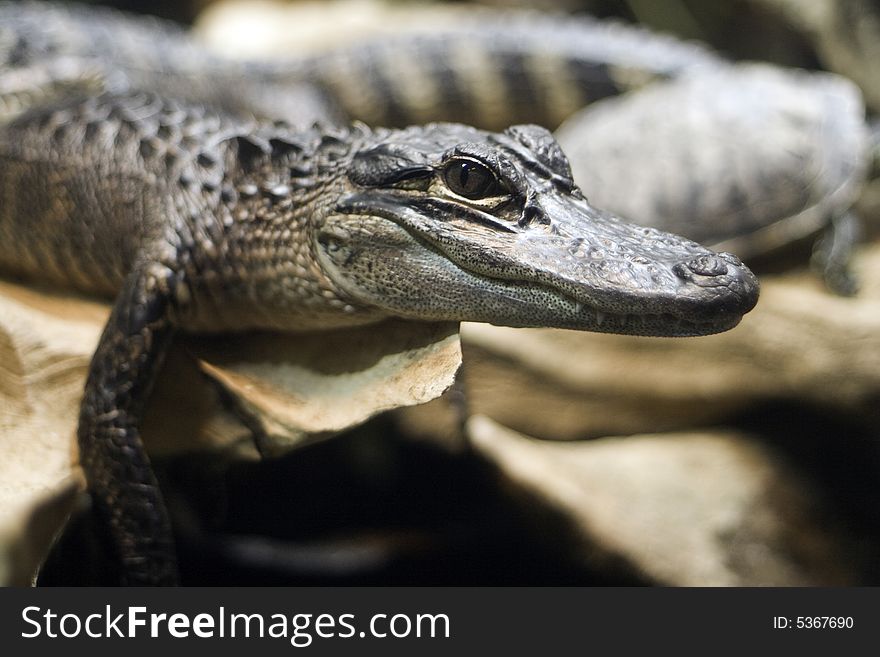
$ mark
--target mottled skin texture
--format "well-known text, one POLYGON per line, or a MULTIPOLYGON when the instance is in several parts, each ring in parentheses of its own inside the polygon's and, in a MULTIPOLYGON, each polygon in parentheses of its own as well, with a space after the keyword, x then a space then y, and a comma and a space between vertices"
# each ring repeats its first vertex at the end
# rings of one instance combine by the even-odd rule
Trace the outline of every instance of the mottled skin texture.
POLYGON ((843 294, 855 293, 855 283, 848 270, 849 257, 858 240, 849 211, 857 197, 869 171, 869 137, 861 91, 849 80, 830 73, 810 72, 761 64, 747 64, 720 68, 657 84, 633 94, 602 101, 570 117, 556 133, 571 160, 575 178, 598 204, 646 225, 677 232, 719 249, 732 251, 749 261, 828 230, 823 249, 817 249, 814 261, 831 289, 843 294))
POLYGON ((138 18, 103 8, 39 2, 0 2, 0 65, 8 68, 43 63, 59 57, 77 57, 106 71, 111 89, 140 88, 213 104, 306 125, 315 119, 358 119, 370 124, 399 127, 432 121, 460 121, 495 131, 520 121, 555 127, 562 119, 589 102, 633 88, 647 82, 718 63, 719 58, 708 49, 631 26, 579 17, 496 11, 489 16, 464 6, 453 27, 433 25, 419 33, 391 36, 300 59, 243 62, 227 60, 202 48, 177 26, 151 18, 138 18))
MULTIPOLYGON (((53 69, 63 69, 59 76, 62 83, 67 83, 72 76, 71 69, 76 63, 91 78, 98 74, 105 90, 117 93, 132 89, 146 89, 198 103, 208 103, 228 111, 274 118, 280 116, 304 126, 316 120, 341 120, 343 116, 333 102, 317 88, 307 84, 301 64, 277 65, 267 62, 237 62, 213 55, 191 39, 181 26, 152 17, 131 15, 108 8, 68 3, 26 2, 0 2, 0 70, 5 74, 16 69, 35 70, 42 76, 53 69)), ((0 106, 2 102, 2 89, 0 85, 0 106)))
POLYGON ((567 162, 546 130, 524 125, 495 135, 452 123, 374 132, 364 127, 300 129, 247 117, 281 115, 303 127, 314 117, 338 120, 337 108, 377 124, 466 117, 491 127, 523 119, 554 124, 577 106, 648 80, 714 61, 708 52, 643 32, 582 21, 511 19, 500 25, 469 25, 433 36, 368 45, 298 62, 233 64, 206 53, 173 27, 100 10, 33 3, 0 3, 0 101, 6 102, 0 139, 0 272, 116 298, 114 309, 90 367, 78 430, 82 462, 97 508, 110 529, 126 583, 169 584, 177 581, 173 542, 165 507, 137 431, 152 382, 175 331, 316 330, 373 322, 389 316, 426 320, 477 320, 517 326, 548 326, 651 335, 701 335, 731 328, 756 303, 757 282, 737 259, 655 230, 631 227, 590 206, 572 182, 567 162), (414 68, 420 75, 419 94, 410 85, 414 68), (30 88, 32 71, 48 78, 30 88), (101 87, 108 95, 79 98, 101 87))
MULTIPOLYGON (((52 65, 49 84, 8 95, 0 75, 0 122, 48 88, 102 78, 107 89, 144 88, 261 116, 280 116, 303 127, 318 119, 343 123, 343 116, 376 125, 400 126, 431 121, 459 121, 496 131, 514 123, 536 123, 552 128, 584 106, 652 82, 651 88, 600 102, 593 124, 570 128, 563 136, 578 168, 588 172, 583 184, 589 196, 638 223, 672 231, 737 254, 753 264, 777 268, 807 235, 824 229, 811 261, 832 291, 852 295, 858 287, 848 265, 861 233, 856 216, 843 211, 861 183, 859 145, 865 125, 853 120, 851 94, 838 83, 821 94, 807 78, 787 82, 782 68, 759 89, 731 79, 729 64, 704 47, 613 22, 528 12, 463 9, 454 21, 336 48, 312 57, 277 61, 232 62, 203 49, 176 25, 100 9, 35 2, 0 3, 0 64, 15 72, 52 65), (78 59, 85 73, 77 76, 70 59, 78 59), (690 88, 688 80, 699 77, 707 84, 690 88), (664 91, 657 80, 675 78, 664 91), (832 120, 816 121, 821 113, 832 120)), ((856 23, 853 12, 865 3, 853 0, 834 13, 836 38, 856 23)), ((805 3, 780 0, 776 4, 802 7, 805 3)))
POLYGON ((108 524, 128 583, 168 584, 177 580, 168 516, 138 435, 139 419, 173 331, 225 331, 264 328, 295 331, 361 324, 392 316, 429 320, 477 320, 517 326, 549 326, 652 335, 698 335, 729 329, 757 302, 757 281, 734 257, 711 252, 687 240, 651 229, 630 226, 592 208, 573 184, 567 162, 549 132, 534 126, 518 126, 498 135, 451 123, 373 132, 364 126, 298 131, 285 124, 256 122, 143 93, 74 98, 32 109, 0 130, 0 271, 116 297, 114 309, 94 357, 85 390, 78 431, 82 463, 98 509, 108 524))

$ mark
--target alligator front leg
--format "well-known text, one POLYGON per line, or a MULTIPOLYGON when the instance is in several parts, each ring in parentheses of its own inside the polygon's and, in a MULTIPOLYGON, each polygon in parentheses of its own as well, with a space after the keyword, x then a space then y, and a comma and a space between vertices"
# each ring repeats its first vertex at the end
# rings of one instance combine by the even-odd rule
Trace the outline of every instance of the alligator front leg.
POLYGON ((78 436, 81 462, 96 509, 109 531, 122 571, 123 583, 134 585, 175 585, 178 579, 176 559, 170 523, 161 493, 140 437, 139 426, 143 409, 174 332, 169 317, 173 274, 164 267, 152 265, 132 271, 118 297, 91 364, 80 413, 78 436))

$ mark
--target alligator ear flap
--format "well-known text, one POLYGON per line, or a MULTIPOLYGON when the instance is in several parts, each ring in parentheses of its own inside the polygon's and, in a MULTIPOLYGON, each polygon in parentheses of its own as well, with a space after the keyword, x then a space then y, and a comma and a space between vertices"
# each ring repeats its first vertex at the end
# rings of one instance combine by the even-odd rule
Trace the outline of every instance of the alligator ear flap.
POLYGON ((513 138, 532 152, 538 161, 559 177, 566 181, 573 181, 569 161, 554 137, 547 129, 537 125, 529 124, 510 126, 503 134, 513 138))
POLYGON ((391 186, 412 189, 425 189, 434 170, 424 161, 421 153, 405 146, 396 144, 383 144, 358 153, 354 158, 350 167, 349 178, 353 183, 366 187, 376 187, 391 186))

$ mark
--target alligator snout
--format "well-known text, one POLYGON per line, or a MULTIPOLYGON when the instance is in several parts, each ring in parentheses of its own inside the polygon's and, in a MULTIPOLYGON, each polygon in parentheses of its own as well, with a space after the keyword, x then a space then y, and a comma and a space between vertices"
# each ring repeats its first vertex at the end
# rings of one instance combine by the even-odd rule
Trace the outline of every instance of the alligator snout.
POLYGON ((679 277, 685 280, 694 280, 694 275, 701 277, 716 277, 728 274, 729 269, 728 264, 728 260, 720 254, 707 254, 698 256, 692 259, 674 266, 673 270, 679 277))
POLYGON ((718 253, 703 253, 673 266, 672 270, 680 279, 705 291, 715 291, 715 296, 710 305, 720 307, 729 312, 745 314, 756 305, 759 293, 759 283, 754 274, 733 254, 725 252, 718 253))

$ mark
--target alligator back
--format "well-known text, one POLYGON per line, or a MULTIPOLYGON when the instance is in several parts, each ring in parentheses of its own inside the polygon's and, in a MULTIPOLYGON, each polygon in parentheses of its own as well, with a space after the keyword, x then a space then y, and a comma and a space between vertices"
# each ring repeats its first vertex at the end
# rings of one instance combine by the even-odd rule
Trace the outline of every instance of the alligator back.
POLYGON ((433 121, 459 121, 495 131, 516 123, 536 123, 553 128, 574 111, 592 101, 636 87, 654 79, 675 76, 686 70, 718 64, 719 58, 707 48, 620 23, 534 12, 502 12, 455 8, 453 19, 440 26, 403 31, 306 57, 236 61, 214 54, 174 24, 102 9, 35 2, 0 2, 0 65, 21 66, 66 55, 99 61, 109 73, 120 74, 131 87, 154 90, 175 97, 218 104, 237 111, 245 110, 301 124, 317 118, 328 120, 359 119, 370 125, 396 127, 433 121))
POLYGON ((439 120, 463 122, 494 131, 515 123, 537 123, 553 129, 574 111, 594 101, 635 88, 655 79, 673 77, 692 69, 717 65, 722 61, 707 48, 617 22, 526 11, 490 12, 466 8, 453 24, 396 33, 312 56, 304 61, 306 78, 342 107, 349 116, 373 125, 400 126, 439 120))
POLYGON ((301 130, 282 122, 262 122, 145 92, 73 96, 31 109, 0 129, 0 272, 106 297, 115 296, 131 271, 157 267, 175 278, 178 326, 195 331, 239 330, 256 327, 291 330, 354 323, 353 314, 338 311, 344 304, 313 261, 311 223, 336 196, 350 149, 368 130, 319 127, 301 130))
POLYGON ((62 101, 33 108, 0 130, 0 271, 109 296, 115 294, 148 240, 159 238, 179 217, 207 216, 207 204, 214 202, 203 190, 191 191, 183 183, 210 179, 210 172, 199 163, 206 145, 218 141, 224 130, 231 130, 217 115, 187 110, 151 94, 122 96, 108 103, 103 96, 65 97, 62 101))
MULTIPOLYGON (((304 81, 299 63, 281 67, 269 62, 238 62, 214 55, 179 25, 150 16, 137 16, 112 9, 70 3, 58 4, 28 0, 24 2, 0 1, 0 68, 5 79, 12 70, 21 69, 30 77, 44 77, 55 69, 63 70, 63 77, 41 84, 46 87, 60 82, 69 87, 71 77, 80 87, 79 78, 93 79, 100 74, 105 91, 123 93, 128 90, 146 90, 196 104, 208 104, 223 111, 239 114, 248 113, 268 118, 283 118, 292 123, 306 126, 317 120, 343 121, 337 108, 304 81), (80 71, 73 70, 77 60, 80 71)), ((3 94, 4 85, 0 84, 0 111, 6 98, 3 94)))

